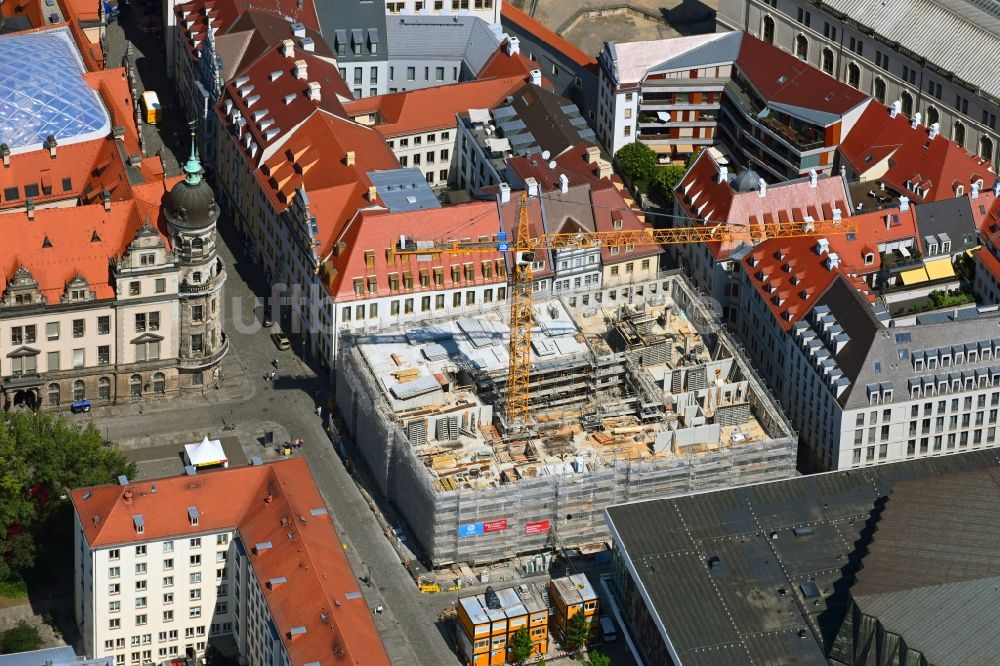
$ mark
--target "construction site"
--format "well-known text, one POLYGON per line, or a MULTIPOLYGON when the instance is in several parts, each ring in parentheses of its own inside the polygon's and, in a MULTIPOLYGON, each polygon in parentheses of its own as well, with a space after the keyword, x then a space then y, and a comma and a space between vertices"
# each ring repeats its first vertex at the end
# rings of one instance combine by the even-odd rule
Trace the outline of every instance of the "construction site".
POLYGON ((603 307, 575 308, 556 298, 534 303, 531 336, 530 419, 514 428, 507 424, 508 314, 503 307, 470 317, 412 323, 405 328, 342 336, 338 358, 337 399, 347 427, 381 491, 404 517, 432 567, 499 562, 523 554, 563 548, 601 549, 609 538, 602 511, 609 505, 784 478, 795 475, 796 439, 789 423, 710 310, 702 303, 683 276, 671 273, 645 286, 643 296, 625 304, 602 299, 603 307))

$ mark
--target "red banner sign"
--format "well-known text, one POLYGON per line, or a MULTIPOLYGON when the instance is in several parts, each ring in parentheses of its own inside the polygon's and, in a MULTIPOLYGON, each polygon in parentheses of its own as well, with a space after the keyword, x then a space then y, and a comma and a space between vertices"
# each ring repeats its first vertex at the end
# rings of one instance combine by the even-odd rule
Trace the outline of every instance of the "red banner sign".
POLYGON ((483 532, 486 533, 498 532, 506 530, 508 526, 507 519, 497 519, 499 520, 485 521, 483 524, 483 532))
POLYGON ((534 534, 538 534, 548 532, 550 528, 550 520, 542 520, 540 521, 530 522, 525 525, 525 534, 531 535, 534 534))

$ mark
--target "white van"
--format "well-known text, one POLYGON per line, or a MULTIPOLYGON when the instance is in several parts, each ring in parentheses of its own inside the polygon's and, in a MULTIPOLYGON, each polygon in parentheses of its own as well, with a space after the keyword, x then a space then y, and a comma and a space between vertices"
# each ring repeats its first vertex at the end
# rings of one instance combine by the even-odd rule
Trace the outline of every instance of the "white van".
POLYGON ((610 617, 603 615, 599 619, 600 628, 602 633, 604 642, 611 642, 617 640, 617 632, 614 624, 610 617))

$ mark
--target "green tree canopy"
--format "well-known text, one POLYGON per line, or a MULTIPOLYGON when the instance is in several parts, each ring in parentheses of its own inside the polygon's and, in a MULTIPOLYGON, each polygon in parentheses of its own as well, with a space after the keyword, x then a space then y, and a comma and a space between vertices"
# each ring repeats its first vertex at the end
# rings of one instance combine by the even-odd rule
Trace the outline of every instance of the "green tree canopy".
POLYGON ((527 628, 523 627, 513 634, 510 645, 510 661, 515 664, 523 664, 533 653, 533 645, 527 628))
POLYGON ((565 633, 564 642, 565 646, 569 652, 576 654, 584 645, 589 637, 590 629, 590 624, 587 618, 582 611, 579 611, 568 620, 565 633))
POLYGON ((672 200, 672 193, 674 189, 681 180, 688 169, 681 165, 672 164, 664 167, 657 167, 650 188, 652 191, 668 201, 672 200))
POLYGON ((631 181, 648 179, 654 176, 657 166, 655 152, 644 143, 636 141, 622 147, 616 154, 615 158, 623 174, 631 181))
POLYGON ((34 565, 36 553, 36 537, 50 518, 65 518, 68 499, 64 497, 67 489, 112 482, 122 473, 132 477, 137 473, 134 464, 128 463, 120 452, 104 447, 102 435, 92 424, 82 428, 59 416, 17 410, 12 412, 0 412, 0 544, 0 581, 19 574, 34 565))
POLYGON ((36 627, 21 619, 15 626, 0 633, 0 653, 7 654, 36 650, 40 648, 42 643, 40 636, 36 627))
POLYGON ((597 651, 589 652, 588 666, 610 666, 611 660, 609 656, 597 651))

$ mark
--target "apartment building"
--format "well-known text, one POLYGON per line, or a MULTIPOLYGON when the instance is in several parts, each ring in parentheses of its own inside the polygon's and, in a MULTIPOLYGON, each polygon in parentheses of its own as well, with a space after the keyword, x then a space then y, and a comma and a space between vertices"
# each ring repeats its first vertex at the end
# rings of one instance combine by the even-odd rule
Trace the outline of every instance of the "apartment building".
POLYGON ((0 217, 5 239, 0 249, 0 390, 4 407, 58 409, 166 397, 184 390, 199 390, 228 348, 221 327, 221 291, 226 273, 214 250, 216 208, 211 190, 200 179, 200 165, 193 154, 184 179, 164 179, 160 158, 143 158, 125 70, 94 70, 74 39, 80 37, 64 27, 0 37, 0 77, 11 84, 0 106, 0 135, 2 203, 0 217), (37 110, 29 119, 20 111, 20 104, 37 110))
POLYGON ((385 5, 386 13, 390 15, 409 15, 443 17, 457 17, 472 16, 491 24, 500 24, 501 17, 502 0, 386 0, 385 5))
POLYGON ((784 406, 809 454, 809 462, 820 469, 839 469, 996 446, 997 407, 1000 402, 1000 366, 996 365, 997 346, 984 335, 997 319, 997 312, 966 310, 917 315, 915 325, 892 323, 887 312, 856 282, 843 275, 836 254, 828 251, 822 240, 771 241, 762 244, 741 261, 742 308, 746 318, 737 325, 747 350, 784 406), (781 266, 790 264, 793 270, 785 276, 781 266))
POLYGON ((724 321, 733 323, 740 298, 739 281, 733 278, 734 265, 753 245, 748 228, 758 223, 841 219, 850 216, 851 200, 843 177, 812 175, 806 178, 770 185, 753 170, 744 170, 737 174, 728 173, 728 167, 720 163, 721 156, 712 148, 701 153, 674 191, 676 226, 692 226, 721 223, 748 229, 747 236, 727 241, 699 244, 681 244, 670 247, 669 251, 695 285, 719 304, 724 321))
POLYGON ((605 148, 612 152, 635 140, 644 142, 660 155, 661 162, 686 160, 696 152, 713 145, 723 149, 736 165, 753 168, 772 180, 787 180, 813 172, 828 173, 833 169, 835 149, 857 120, 869 100, 868 96, 804 64, 789 55, 741 31, 646 42, 623 43, 607 42, 600 56, 601 76, 597 121, 598 131, 605 148))
POLYGON ((457 621, 456 634, 460 651, 466 666, 490 666, 507 663, 510 655, 510 643, 514 634, 523 629, 528 630, 533 646, 533 656, 541 656, 548 652, 548 634, 549 612, 541 593, 532 582, 517 588, 508 588, 496 590, 491 586, 482 594, 459 598, 457 606, 457 621))
POLYGON ((346 660, 368 664, 390 664, 334 526, 304 459, 290 459, 269 463, 138 482, 121 477, 119 484, 75 489, 69 493, 74 507, 75 613, 85 651, 113 657, 116 665, 160 663, 183 658, 202 659, 210 644, 246 664, 334 664, 346 660), (310 566, 298 565, 305 557, 310 566))
POLYGON ((388 61, 387 82, 377 94, 399 92, 482 78, 481 71, 500 46, 500 25, 485 22, 473 16, 438 17, 432 16, 393 16, 385 18, 388 41, 388 61))
MULTIPOLYGON (((496 202, 482 201, 440 208, 393 213, 382 210, 361 211, 341 230, 324 275, 329 277, 325 285, 332 301, 332 327, 333 331, 387 328, 410 320, 454 317, 497 307, 506 308, 508 267, 504 256, 495 250, 460 254, 392 255, 404 240, 407 248, 420 247, 422 243, 465 240, 496 243, 499 226, 496 202)), ((336 352, 337 341, 335 337, 332 348, 336 352)))
POLYGON ((942 134, 981 157, 995 163, 1000 135, 997 118, 1000 113, 1000 80, 986 63, 993 63, 1000 44, 997 9, 990 4, 964 0, 920 0, 905 7, 873 0, 835 0, 821 3, 809 0, 721 0, 716 15, 719 30, 745 30, 884 103, 900 101, 902 114, 911 118, 920 112, 928 126, 938 123, 942 134))
POLYGON ((916 203, 935 202, 971 194, 992 187, 997 178, 989 161, 970 153, 940 132, 940 124, 936 119, 924 126, 919 111, 910 119, 901 112, 901 104, 898 100, 887 106, 874 102, 867 107, 838 149, 838 161, 848 179, 871 183, 898 196, 904 196, 916 203))
POLYGON ((518 41, 519 51, 541 71, 551 84, 554 92, 572 101, 585 113, 589 124, 594 125, 597 97, 598 69, 597 60, 519 8, 507 3, 502 7, 501 24, 507 34, 518 41))
POLYGON ((491 108, 500 104, 524 84, 524 77, 507 77, 503 78, 477 80, 367 98, 344 104, 345 112, 357 123, 374 127, 386 141, 402 168, 413 167, 420 170, 428 184, 439 190, 447 188, 451 176, 458 126, 457 114, 471 107, 491 108))

